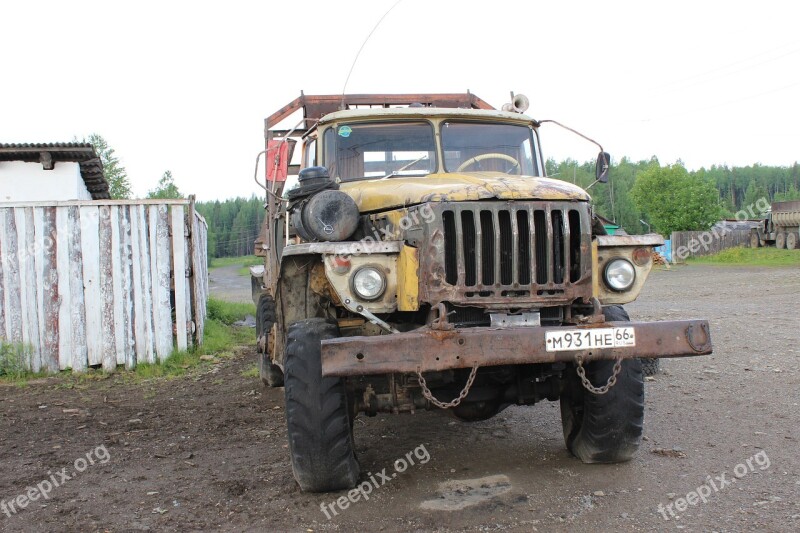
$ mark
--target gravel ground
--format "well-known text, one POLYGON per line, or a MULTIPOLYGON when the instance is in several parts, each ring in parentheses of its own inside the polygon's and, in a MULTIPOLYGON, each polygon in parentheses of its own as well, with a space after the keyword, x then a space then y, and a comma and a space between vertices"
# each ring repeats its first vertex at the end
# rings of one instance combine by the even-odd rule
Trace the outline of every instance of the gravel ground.
POLYGON ((655 272, 639 301, 628 307, 633 319, 648 320, 698 317, 710 319, 715 349, 713 356, 664 361, 663 372, 647 383, 645 440, 632 462, 618 465, 583 465, 564 450, 557 405, 549 402, 526 408, 512 407, 485 423, 462 423, 436 413, 356 419, 355 435, 365 482, 372 472, 380 488, 328 519, 320 508, 343 494, 302 494, 296 487, 287 456, 282 389, 263 390, 257 379, 241 375, 253 366, 254 353, 249 349, 189 377, 127 385, 120 377, 74 384, 55 377, 24 387, 0 386, 0 496, 6 504, 47 479, 59 482, 47 495, 0 517, 0 531, 100 530, 214 530, 547 531, 749 530, 792 531, 800 530, 800 374, 797 367, 800 333, 796 310, 800 295, 800 270, 693 266, 655 272), (395 471, 395 460, 405 457, 415 460, 403 473, 395 471), (79 461, 91 451, 94 464, 79 461), (61 481, 61 470, 72 478, 61 481), (389 481, 376 474, 384 469, 389 481))
POLYGON ((238 271, 242 268, 241 265, 231 265, 209 269, 209 289, 212 296, 227 301, 239 303, 253 303, 251 292, 250 279, 249 275, 245 276, 239 275, 238 271))

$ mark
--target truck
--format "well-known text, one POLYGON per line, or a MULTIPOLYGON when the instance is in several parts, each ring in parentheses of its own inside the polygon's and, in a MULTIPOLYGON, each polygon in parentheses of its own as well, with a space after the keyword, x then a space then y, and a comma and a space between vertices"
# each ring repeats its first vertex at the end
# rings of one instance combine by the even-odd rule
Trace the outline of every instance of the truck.
MULTIPOLYGON (((528 100, 518 94, 499 111, 470 92, 453 94, 303 95, 265 120, 265 176, 260 175, 257 157, 255 180, 265 191, 266 217, 256 246, 265 263, 251 269, 261 379, 270 387, 284 387, 288 448, 294 475, 302 491, 321 492, 353 488, 359 480, 360 471, 354 444, 355 417, 438 409, 466 422, 488 419, 511 405, 533 405, 544 400, 560 402, 565 447, 585 463, 613 463, 631 460, 642 439, 644 411, 643 360, 709 354, 713 351, 708 322, 700 319, 654 322, 631 322, 623 306, 637 298, 652 266, 652 248, 664 243, 659 235, 607 235, 584 188, 547 176, 539 132, 543 123, 524 114, 528 100), (302 117, 292 129, 279 129, 277 125, 302 111, 302 117)), ((600 146, 594 183, 607 182, 611 158, 600 146)))
POLYGON ((751 229, 750 240, 750 247, 755 248, 766 246, 774 246, 779 249, 795 250, 800 246, 800 201, 772 202, 770 210, 759 227, 751 229))

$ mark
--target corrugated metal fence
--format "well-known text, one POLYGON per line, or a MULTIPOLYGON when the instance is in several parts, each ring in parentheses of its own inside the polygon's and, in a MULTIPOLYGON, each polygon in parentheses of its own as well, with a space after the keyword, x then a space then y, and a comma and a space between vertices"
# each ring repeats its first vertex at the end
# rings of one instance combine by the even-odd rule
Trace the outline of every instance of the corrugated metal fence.
POLYGON ((207 223, 195 210, 193 200, 149 200, 119 201, 48 202, 0 204, 0 341, 23 347, 30 371, 56 371, 70 368, 77 373, 100 364, 107 371, 113 371, 119 364, 131 368, 142 361, 150 363, 166 359, 174 349, 183 350, 202 342, 207 298, 207 223))
POLYGON ((689 258, 716 254, 725 249, 738 246, 749 246, 750 230, 736 230, 714 229, 709 231, 697 231, 673 232, 671 236, 672 262, 682 262, 689 258))

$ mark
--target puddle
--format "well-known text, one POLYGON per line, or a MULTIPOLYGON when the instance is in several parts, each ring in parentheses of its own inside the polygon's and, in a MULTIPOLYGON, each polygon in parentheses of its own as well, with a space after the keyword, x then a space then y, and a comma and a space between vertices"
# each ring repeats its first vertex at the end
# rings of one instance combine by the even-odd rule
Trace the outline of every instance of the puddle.
POLYGON ((438 498, 425 501, 421 503, 420 507, 427 510, 454 511, 484 502, 510 491, 512 486, 507 476, 503 475, 495 475, 476 479, 460 480, 450 480, 439 484, 437 491, 440 494, 438 498))

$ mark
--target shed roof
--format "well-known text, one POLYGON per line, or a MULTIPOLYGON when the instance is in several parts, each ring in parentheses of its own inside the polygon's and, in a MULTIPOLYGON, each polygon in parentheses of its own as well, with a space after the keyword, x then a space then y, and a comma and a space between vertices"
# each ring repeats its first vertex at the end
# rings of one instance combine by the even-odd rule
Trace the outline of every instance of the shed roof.
POLYGON ((70 143, 20 143, 0 144, 0 161, 13 161, 36 162, 41 163, 45 169, 52 169, 55 162, 78 162, 82 178, 93 200, 110 199, 109 185, 103 174, 103 165, 93 146, 89 143, 77 142, 70 143))

